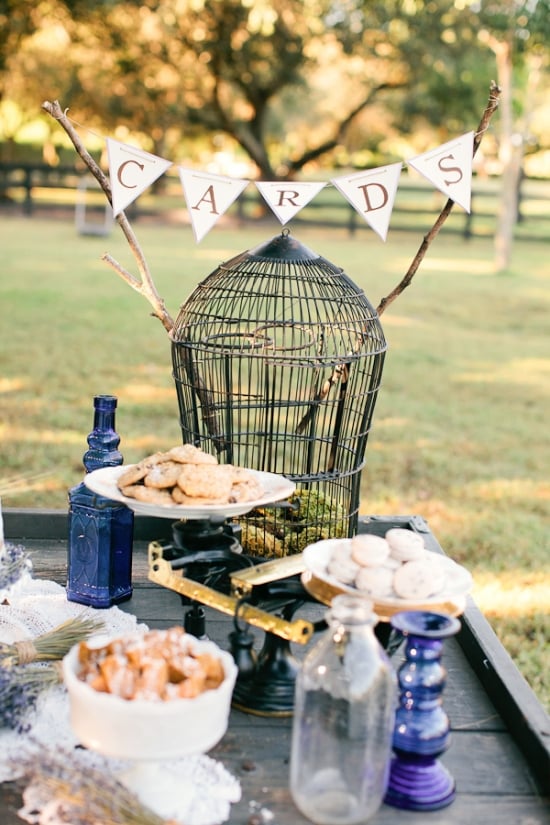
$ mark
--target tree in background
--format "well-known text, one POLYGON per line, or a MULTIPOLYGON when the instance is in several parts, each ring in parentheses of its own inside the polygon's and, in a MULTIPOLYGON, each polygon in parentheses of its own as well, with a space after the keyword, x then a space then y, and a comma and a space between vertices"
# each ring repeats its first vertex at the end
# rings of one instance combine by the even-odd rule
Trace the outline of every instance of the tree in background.
POLYGON ((6 40, 0 39, 0 87, 25 111, 37 111, 44 97, 59 99, 84 124, 123 139, 131 134, 148 150, 173 157, 189 151, 193 139, 209 136, 212 145, 220 139, 240 150, 260 179, 290 179, 319 164, 368 166, 402 157, 403 138, 418 151, 473 127, 484 104, 491 79, 497 79, 503 90, 499 147, 504 174, 499 236, 499 268, 505 266, 517 210, 516 197, 524 140, 516 151, 519 116, 527 114, 527 86, 548 66, 549 0, 272 0, 43 0, 39 5, 26 0, 0 0, 0 24, 7 28, 6 40), (23 11, 10 17, 12 7, 23 11))

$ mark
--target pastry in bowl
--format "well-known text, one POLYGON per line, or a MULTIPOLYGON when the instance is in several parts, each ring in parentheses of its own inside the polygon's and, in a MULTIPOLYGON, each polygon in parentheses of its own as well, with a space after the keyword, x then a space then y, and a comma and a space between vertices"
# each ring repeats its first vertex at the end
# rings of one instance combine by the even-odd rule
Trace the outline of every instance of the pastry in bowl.
POLYGON ((217 744, 226 732, 237 668, 232 656, 210 641, 199 640, 177 627, 166 630, 152 630, 145 633, 135 633, 108 640, 97 637, 72 648, 63 661, 64 680, 69 694, 71 726, 82 744, 107 756, 135 760, 160 760, 205 753, 217 744))

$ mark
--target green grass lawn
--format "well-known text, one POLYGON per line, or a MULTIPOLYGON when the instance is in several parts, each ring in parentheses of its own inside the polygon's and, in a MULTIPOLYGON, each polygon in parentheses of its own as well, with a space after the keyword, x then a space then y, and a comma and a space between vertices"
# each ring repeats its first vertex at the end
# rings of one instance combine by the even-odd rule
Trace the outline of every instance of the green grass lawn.
MULTIPOLYGON (((550 443, 547 420, 550 391, 550 280, 548 244, 517 241, 510 271, 493 275, 491 240, 464 241, 442 230, 411 285, 381 316, 389 346, 362 482, 362 514, 422 514, 448 554, 471 569, 475 582, 474 596, 542 702, 550 708, 550 686, 545 676, 550 670, 550 530, 550 443)), ((106 250, 135 273, 134 262, 117 227, 108 238, 78 236, 71 221, 1 216, 0 337, 0 493, 3 506, 66 508, 68 488, 82 480, 82 457, 92 421, 92 395, 111 392, 119 398, 117 425, 126 462, 181 441, 167 334, 145 300, 126 285, 99 258, 106 250)), ((138 221, 135 226, 161 294, 174 317, 194 287, 222 261, 279 233, 275 219, 260 226, 238 228, 228 223, 214 228, 198 246, 187 224, 160 226, 138 221)), ((384 245, 373 232, 361 231, 351 240, 344 230, 302 228, 294 233, 301 242, 346 270, 376 306, 403 276, 420 242, 421 234, 392 232, 384 245)))

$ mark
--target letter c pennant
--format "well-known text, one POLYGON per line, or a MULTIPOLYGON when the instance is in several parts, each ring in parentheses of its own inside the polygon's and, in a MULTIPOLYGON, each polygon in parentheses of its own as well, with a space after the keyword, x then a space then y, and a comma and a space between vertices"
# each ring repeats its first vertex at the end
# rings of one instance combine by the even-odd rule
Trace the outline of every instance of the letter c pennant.
POLYGON ((156 180, 171 166, 172 162, 129 145, 107 138, 107 144, 113 213, 115 217, 137 198, 142 192, 156 180))

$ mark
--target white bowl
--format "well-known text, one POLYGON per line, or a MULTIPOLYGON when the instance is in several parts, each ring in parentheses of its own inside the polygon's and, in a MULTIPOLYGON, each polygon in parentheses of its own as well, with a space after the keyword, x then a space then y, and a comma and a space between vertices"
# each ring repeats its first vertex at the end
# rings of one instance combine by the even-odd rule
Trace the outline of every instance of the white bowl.
POLYGON ((104 755, 121 759, 144 760, 176 759, 191 754, 205 753, 218 743, 227 730, 232 694, 237 675, 237 668, 232 656, 210 641, 194 640, 194 647, 200 652, 208 652, 221 660, 225 675, 223 682, 217 688, 208 690, 193 698, 180 698, 161 701, 127 700, 115 695, 97 691, 78 677, 78 644, 63 659, 63 674, 69 697, 71 725, 81 744, 104 755))

